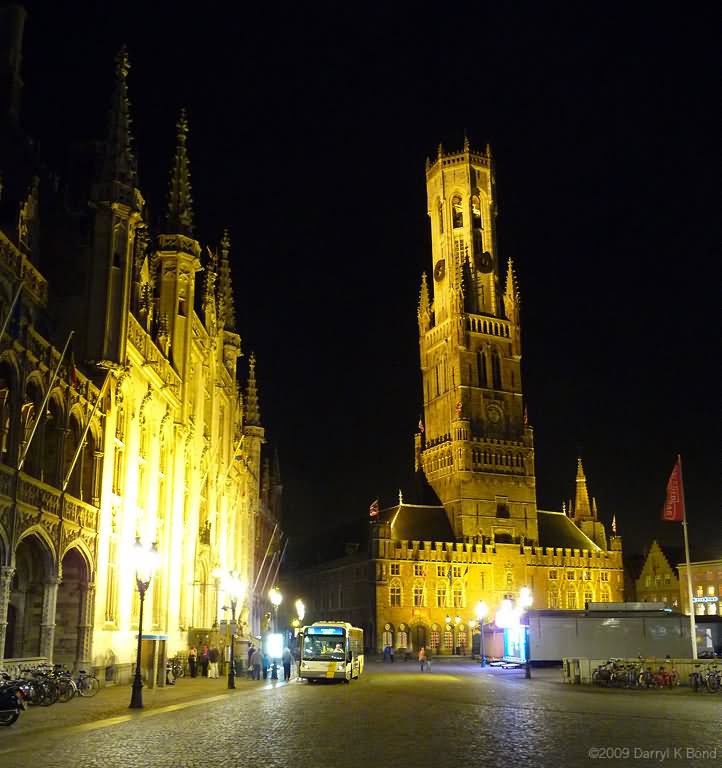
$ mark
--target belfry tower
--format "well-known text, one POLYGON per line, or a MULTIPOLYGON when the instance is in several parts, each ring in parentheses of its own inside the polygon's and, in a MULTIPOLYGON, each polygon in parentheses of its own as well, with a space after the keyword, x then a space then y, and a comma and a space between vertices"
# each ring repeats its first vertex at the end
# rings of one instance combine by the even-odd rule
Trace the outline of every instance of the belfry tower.
POLYGON ((484 537, 488 540, 529 543, 538 541, 534 464, 533 433, 527 423, 522 391, 519 298, 510 259, 507 266, 504 290, 495 235, 496 204, 491 148, 479 152, 471 149, 467 139, 461 152, 445 153, 440 146, 435 162, 427 161, 426 177, 432 246, 432 280, 423 275, 418 313, 424 413, 416 439, 416 459, 445 508, 457 538, 484 537))

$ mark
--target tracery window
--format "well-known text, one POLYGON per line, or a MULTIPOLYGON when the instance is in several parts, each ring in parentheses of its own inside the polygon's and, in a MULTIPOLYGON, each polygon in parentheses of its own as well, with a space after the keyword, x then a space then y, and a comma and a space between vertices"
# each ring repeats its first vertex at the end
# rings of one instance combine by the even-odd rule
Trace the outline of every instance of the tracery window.
POLYGON ((451 203, 452 207, 452 214, 453 228, 458 228, 463 226, 463 214, 462 201, 460 195, 455 195, 452 199, 451 203))

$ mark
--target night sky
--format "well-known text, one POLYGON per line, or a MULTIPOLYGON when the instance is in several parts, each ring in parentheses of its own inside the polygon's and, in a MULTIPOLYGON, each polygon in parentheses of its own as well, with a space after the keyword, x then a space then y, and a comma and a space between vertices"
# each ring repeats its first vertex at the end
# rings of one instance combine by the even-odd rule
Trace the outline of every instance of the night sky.
POLYGON ((423 164, 441 142, 447 151, 461 148, 465 131, 474 147, 491 143, 496 162, 499 256, 513 258, 522 298, 524 386, 530 422, 535 429, 538 504, 552 510, 574 494, 576 459, 580 455, 603 521, 615 515, 629 555, 656 536, 669 544, 681 544, 681 526, 658 521, 666 482, 678 452, 682 454, 693 559, 722 556, 720 413, 720 99, 719 14, 711 6, 665 12, 659 3, 439 5, 428 16, 412 6, 382 10, 371 4, 197 4, 187 13, 178 3, 26 3, 24 125, 62 173, 70 139, 102 138, 113 84, 114 55, 125 42, 132 62, 129 85, 141 186, 156 218, 162 215, 179 109, 187 107, 197 237, 214 244, 225 226, 231 231, 238 325, 246 354, 255 350, 263 419, 269 443, 278 448, 284 486, 284 525, 299 552, 309 548, 307 530, 343 536, 338 527, 355 519, 363 528, 371 500, 394 504, 400 486, 411 497, 413 466, 412 441, 421 410, 416 313, 421 272, 432 267, 423 164))

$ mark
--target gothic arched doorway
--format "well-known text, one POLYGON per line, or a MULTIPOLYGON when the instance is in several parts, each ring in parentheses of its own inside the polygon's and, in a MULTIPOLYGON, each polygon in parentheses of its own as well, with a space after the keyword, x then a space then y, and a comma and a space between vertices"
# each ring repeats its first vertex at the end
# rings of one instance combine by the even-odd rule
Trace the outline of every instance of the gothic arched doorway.
POLYGON ((42 633, 42 625, 46 623, 46 611, 51 611, 54 606, 55 595, 51 593, 46 601, 46 590, 54 591, 55 581, 55 571, 52 555, 44 539, 39 534, 30 534, 19 543, 16 552, 16 566, 9 604, 14 612, 14 624, 11 635, 9 625, 5 643, 10 644, 14 658, 36 657, 45 655, 43 646, 45 638, 42 633))
POLYGON ((417 652, 422 646, 427 647, 427 627, 423 624, 417 624, 411 627, 412 648, 417 652))
POLYGON ((62 577, 57 592, 53 660, 72 667, 78 662, 83 661, 84 634, 85 622, 83 617, 87 615, 88 585, 88 568, 84 558, 77 548, 69 550, 63 558, 61 571, 62 577))

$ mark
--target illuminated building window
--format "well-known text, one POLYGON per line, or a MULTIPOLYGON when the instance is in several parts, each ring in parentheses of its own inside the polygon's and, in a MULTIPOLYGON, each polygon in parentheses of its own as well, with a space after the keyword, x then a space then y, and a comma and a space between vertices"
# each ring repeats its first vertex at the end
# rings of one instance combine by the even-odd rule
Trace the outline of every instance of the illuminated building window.
POLYGON ((589 571, 585 570, 584 570, 582 574, 582 577, 584 581, 589 581, 591 578, 589 571))
POLYGON ((705 608, 703 604, 697 604, 695 607, 695 614, 698 615, 704 615, 705 611, 705 608))
POLYGON ((679 602, 677 598, 674 598, 672 601, 672 606, 674 607, 678 607, 679 602))
POLYGON ((593 596, 592 592, 589 592, 585 591, 584 594, 584 601, 585 605, 588 603, 593 602, 593 596))
POLYGON ((424 576, 425 574, 425 568, 423 565, 419 564, 414 564, 414 575, 417 576, 424 576))
POLYGON ((455 608, 464 608, 463 601, 463 591, 461 587, 455 587, 453 591, 453 600, 455 608))
POLYGON ((440 642, 440 633, 438 629, 432 629, 430 633, 430 648, 434 651, 438 651, 440 642))
POLYGON ((606 589, 601 592, 601 602, 610 602, 610 595, 609 593, 606 589))
POLYGON ((554 580, 558 579, 558 571, 555 569, 550 569, 548 573, 548 577, 550 580, 554 580))
POLYGON ((453 577, 456 578, 460 578, 461 576, 461 566, 453 566, 453 577))
POLYGON ((444 647, 447 649, 453 649, 453 632, 448 628, 444 633, 444 647))
POLYGON ((415 585, 413 589, 413 605, 416 607, 424 607, 424 590, 423 586, 415 585))
POLYGON ((608 572, 604 572, 600 573, 600 580, 604 582, 608 582, 609 580, 609 576, 608 572))
POLYGON ((708 597, 709 596, 714 596, 715 594, 715 587, 712 585, 708 585, 707 590, 708 597))
POLYGON ((463 226, 463 214, 462 201, 460 195, 456 195, 451 199, 453 228, 459 228, 463 226))
POLYGON ((512 587, 513 585, 513 573, 511 572, 507 572, 506 575, 506 586, 508 587, 512 587))
POLYGON ((389 602, 390 606, 395 607, 400 607, 402 603, 401 598, 401 585, 397 582, 392 582, 389 588, 389 602))
POLYGON ((554 592, 550 592, 548 595, 548 608, 555 609, 559 608, 559 597, 558 593, 554 592))
POLYGON ((390 566, 390 572, 392 576, 395 575, 397 576, 400 575, 400 564, 398 563, 392 563, 390 566))
POLYGON ((441 566, 437 566, 437 576, 444 577, 446 576, 447 570, 446 566, 440 565, 441 566))
POLYGON ((655 574, 655 576, 654 580, 655 586, 659 586, 661 583, 661 575, 659 574, 655 574))
POLYGON ((699 597, 703 597, 704 595, 704 591, 703 586, 700 585, 696 587, 696 596, 699 597))
POLYGON ((437 607, 442 607, 442 608, 446 607, 447 597, 447 592, 445 586, 439 585, 437 588, 437 607))
POLYGON ((569 591, 567 594, 567 609, 577 609, 577 596, 575 592, 569 591))
POLYGON ((567 580, 575 580, 575 572, 573 571, 568 571, 566 574, 567 580))
POLYGON ((478 229, 482 229, 482 219, 480 201, 478 196, 474 195, 471 199, 472 213, 472 224, 474 228, 478 229))

